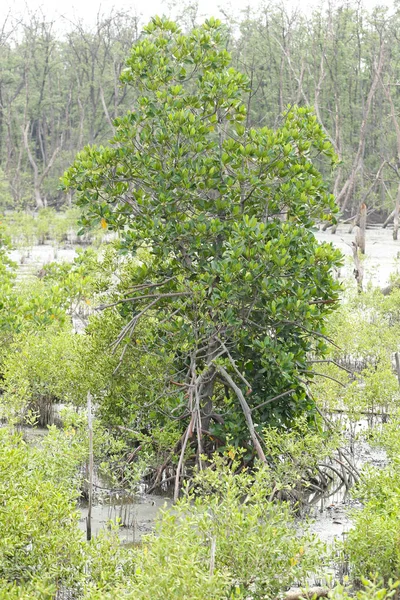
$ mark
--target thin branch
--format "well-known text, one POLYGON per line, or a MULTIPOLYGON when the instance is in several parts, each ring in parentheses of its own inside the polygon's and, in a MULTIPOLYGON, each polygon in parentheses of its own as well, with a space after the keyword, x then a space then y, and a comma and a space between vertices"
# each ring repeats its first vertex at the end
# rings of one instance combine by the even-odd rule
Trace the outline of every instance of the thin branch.
POLYGON ((247 402, 240 388, 236 384, 232 378, 229 374, 222 366, 216 365, 216 369, 222 376, 235 393, 238 399, 245 417, 246 421, 253 444, 254 447, 260 460, 265 463, 266 459, 264 452, 257 437, 255 430, 253 421, 251 415, 251 411, 247 402))
POLYGON ((182 467, 184 455, 189 437, 192 435, 194 417, 193 413, 190 422, 186 430, 184 440, 183 440, 181 452, 176 472, 175 479, 174 498, 174 502, 178 501, 179 493, 179 485, 180 475, 182 467))
POLYGON ((148 294, 140 296, 121 299, 113 303, 106 305, 100 305, 94 310, 104 310, 118 305, 123 303, 139 301, 145 299, 154 298, 158 301, 162 298, 186 296, 192 295, 192 292, 169 292, 171 293, 157 294, 148 294))
POLYGON ((161 282, 149 283, 144 283, 127 289, 126 293, 134 291, 139 291, 143 289, 148 289, 156 287, 160 287, 177 278, 173 276, 161 282))
POLYGON ((295 390, 289 390, 274 397, 254 407, 249 410, 252 412, 279 399, 291 394, 295 392, 295 390))
POLYGON ((325 374, 320 373, 313 371, 307 370, 299 370, 306 373, 309 373, 316 376, 320 376, 331 380, 343 387, 346 387, 346 385, 341 382, 333 377, 329 376, 325 374))
POLYGON ((229 360, 233 368, 237 374, 238 376, 247 387, 250 392, 252 391, 252 386, 240 372, 236 364, 224 342, 217 337, 216 338, 226 353, 229 360))
MULTIPOLYGON (((127 325, 123 329, 115 342, 111 346, 114 352, 122 341, 128 334, 128 332, 131 336, 140 318, 151 308, 158 302, 159 298, 157 298, 151 302, 139 313, 135 315, 127 325)), ((121 355, 120 364, 122 361, 123 356, 126 350, 125 348, 122 357, 121 355)), ((119 364, 117 368, 118 370, 119 364)))
POLYGON ((351 370, 343 366, 339 363, 332 359, 320 359, 318 360, 309 360, 310 364, 321 363, 328 363, 333 364, 339 368, 347 372, 352 375, 354 375, 354 371, 351 370))

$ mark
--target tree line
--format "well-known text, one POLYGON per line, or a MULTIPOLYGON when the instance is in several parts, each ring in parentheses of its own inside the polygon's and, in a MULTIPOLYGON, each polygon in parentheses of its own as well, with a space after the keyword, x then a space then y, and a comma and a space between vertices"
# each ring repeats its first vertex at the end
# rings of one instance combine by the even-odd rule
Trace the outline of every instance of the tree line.
MULTIPOLYGON (((400 12, 379 8, 367 12, 359 3, 346 3, 337 5, 325 4, 307 16, 279 5, 269 5, 255 13, 243 12, 240 23, 226 17, 226 26, 230 33, 228 44, 234 66, 247 74, 250 88, 246 99, 248 125, 275 127, 292 104, 313 106, 318 120, 340 160, 333 175, 326 174, 342 213, 350 217, 363 202, 378 216, 398 215, 400 200, 400 137, 399 48, 400 12)), ((141 35, 142 25, 138 17, 127 13, 113 12, 107 16, 99 16, 94 26, 72 23, 61 33, 53 22, 38 14, 31 15, 24 21, 5 20, 0 30, 0 199, 2 208, 39 208, 48 205, 57 207, 72 200, 59 189, 59 178, 83 145, 104 143, 114 133, 114 119, 135 106, 136 90, 120 83, 120 79, 130 47, 141 35)))

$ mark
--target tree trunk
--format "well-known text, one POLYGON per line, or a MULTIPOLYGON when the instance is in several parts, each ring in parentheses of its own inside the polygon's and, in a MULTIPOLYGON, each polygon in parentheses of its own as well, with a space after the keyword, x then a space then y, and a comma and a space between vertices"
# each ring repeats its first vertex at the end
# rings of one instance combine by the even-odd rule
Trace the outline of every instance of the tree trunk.
POLYGON ((357 284, 358 293, 362 293, 363 289, 363 266, 360 260, 357 241, 358 231, 356 233, 356 241, 352 243, 352 247, 354 264, 354 274, 357 284))
POLYGON ((384 62, 384 47, 382 41, 379 51, 379 55, 374 74, 368 94, 360 127, 358 149, 354 159, 351 171, 349 176, 337 198, 337 202, 341 209, 341 213, 343 214, 353 194, 357 175, 363 163, 367 130, 367 124, 373 100, 380 78, 384 62))
POLYGON ((364 202, 360 208, 359 228, 357 234, 357 244, 362 254, 365 254, 365 244, 366 230, 367 212, 367 208, 364 202))
POLYGON ((393 219, 395 214, 395 210, 393 210, 389 215, 383 224, 382 227, 385 229, 388 225, 393 219))
POLYGON ((396 203, 393 216, 393 240, 397 241, 398 237, 399 222, 400 202, 400 182, 398 185, 398 190, 397 194, 396 203))
POLYGON ((40 188, 35 185, 34 188, 34 192, 36 207, 38 209, 40 209, 44 207, 44 203, 41 196, 40 189, 40 188))

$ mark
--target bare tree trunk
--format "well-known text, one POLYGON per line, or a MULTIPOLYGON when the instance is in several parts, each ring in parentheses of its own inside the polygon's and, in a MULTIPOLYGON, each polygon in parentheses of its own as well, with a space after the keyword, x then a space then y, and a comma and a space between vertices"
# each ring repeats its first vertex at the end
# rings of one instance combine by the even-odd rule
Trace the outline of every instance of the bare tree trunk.
POLYGON ((387 218, 383 224, 382 227, 385 229, 388 225, 393 219, 395 214, 395 209, 394 209, 387 218))
POLYGON ((92 406, 91 399, 92 401, 91 393, 88 391, 87 400, 88 423, 89 445, 89 449, 88 488, 88 513, 86 522, 87 526, 87 540, 90 541, 92 536, 91 523, 92 512, 93 492, 93 472, 94 468, 93 459, 93 440, 92 417, 92 406))
POLYGON ((367 208, 364 202, 360 208, 359 228, 357 234, 357 244, 362 254, 365 254, 365 242, 366 232, 367 212, 367 208))
MULTIPOLYGON (((357 242, 358 230, 356 233, 356 241, 352 242, 352 246, 354 265, 354 274, 357 284, 358 293, 362 293, 363 289, 363 266, 361 262, 358 250, 358 246, 357 242)), ((357 230, 359 229, 357 226, 357 230)))
POLYGON ((33 170, 34 180, 34 193, 36 205, 36 208, 40 209, 44 207, 45 203, 42 198, 41 193, 41 187, 44 180, 48 174, 59 151, 60 151, 60 147, 57 147, 54 151, 47 165, 41 174, 39 173, 39 169, 37 164, 32 154, 29 144, 28 138, 28 134, 30 126, 29 120, 24 129, 23 130, 23 139, 25 148, 28 155, 28 158, 33 170))
MULTIPOLYGON (((400 163, 400 126, 396 116, 395 108, 389 86, 385 86, 381 80, 383 88, 390 106, 391 118, 396 133, 397 151, 397 164, 394 169, 399 177, 400 175, 398 170, 400 163)), ((397 241, 398 237, 399 222, 400 202, 400 183, 399 181, 395 207, 391 214, 383 225, 384 229, 393 216, 393 221, 394 225, 393 230, 393 240, 397 241)))
POLYGON ((359 141, 357 152, 353 162, 352 168, 349 176, 342 188, 336 199, 341 209, 342 214, 345 211, 354 191, 357 175, 362 166, 364 154, 367 129, 367 124, 374 96, 382 73, 384 62, 384 44, 382 40, 381 42, 377 64, 375 67, 375 71, 365 104, 362 121, 360 126, 359 141))
POLYGON ((400 202, 400 183, 399 181, 395 208, 393 212, 393 224, 394 222, 393 231, 393 240, 397 241, 398 237, 399 222, 400 202))

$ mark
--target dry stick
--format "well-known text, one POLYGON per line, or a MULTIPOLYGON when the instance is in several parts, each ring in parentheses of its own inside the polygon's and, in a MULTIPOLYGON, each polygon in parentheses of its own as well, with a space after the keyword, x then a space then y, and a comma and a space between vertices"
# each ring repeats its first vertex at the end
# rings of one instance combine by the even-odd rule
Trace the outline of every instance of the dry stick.
POLYGON ((400 361, 399 354, 397 351, 395 354, 395 358, 396 370, 399 386, 400 384, 400 361))
POLYGON ((400 183, 399 181, 398 187, 396 201, 393 218, 393 240, 397 242, 398 236, 399 224, 400 202, 400 183))
MULTIPOLYGON (((358 246, 357 241, 352 243, 352 248, 354 264, 355 268, 354 269, 354 275, 357 283, 357 287, 358 293, 362 293, 363 289, 363 266, 360 259, 358 252, 358 246)), ((356 241, 357 239, 357 233, 356 235, 356 241)))
POLYGON ((395 215, 395 210, 393 210, 387 218, 381 227, 385 229, 394 217, 395 215))
POLYGON ((357 246, 359 247, 362 254, 365 254, 365 240, 366 230, 367 212, 367 208, 365 204, 366 203, 362 203, 360 207, 360 211, 359 226, 357 231, 356 240, 357 246))
POLYGON ((90 541, 92 536, 91 529, 92 504, 93 496, 93 441, 92 418, 92 410, 91 401, 92 399, 90 390, 87 395, 88 428, 89 434, 89 471, 88 494, 88 513, 86 521, 87 527, 87 541, 90 541))
POLYGON ((328 588, 318 587, 310 587, 312 588, 301 589, 297 589, 287 592, 284 597, 284 600, 300 600, 304 598, 306 599, 319 598, 323 598, 328 597, 330 591, 328 588))
POLYGON ((214 535, 211 539, 211 543, 210 560, 210 577, 212 577, 214 573, 215 564, 216 546, 216 538, 214 535))
POLYGON ((240 388, 236 384, 232 378, 224 368, 220 366, 216 366, 217 371, 219 372, 233 390, 238 398, 243 412, 244 414, 249 431, 254 447, 260 460, 265 463, 266 459, 264 452, 257 438, 253 422, 251 415, 251 411, 247 402, 240 388))
POLYGON ((174 502, 178 501, 179 493, 179 482, 182 466, 184 455, 186 448, 188 440, 192 432, 194 418, 193 413, 190 422, 187 428, 182 446, 181 452, 177 468, 175 479, 174 498, 174 502))

